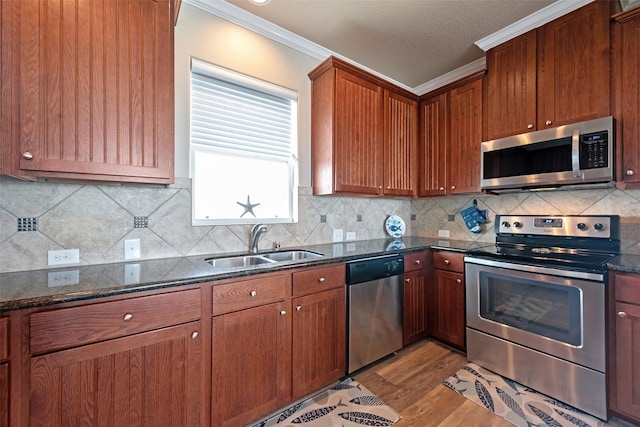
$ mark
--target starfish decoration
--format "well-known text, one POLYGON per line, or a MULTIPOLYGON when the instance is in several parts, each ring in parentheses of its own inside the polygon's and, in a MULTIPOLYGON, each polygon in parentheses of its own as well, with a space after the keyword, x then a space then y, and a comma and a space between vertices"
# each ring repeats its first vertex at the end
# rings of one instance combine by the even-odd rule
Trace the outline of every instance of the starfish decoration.
POLYGON ((250 197, 248 194, 246 204, 240 203, 241 202, 236 202, 236 203, 244 208, 244 212, 242 213, 240 217, 243 217, 245 214, 250 213, 255 217, 256 217, 255 213, 253 212, 253 208, 261 204, 259 203, 252 204, 250 201, 250 197))

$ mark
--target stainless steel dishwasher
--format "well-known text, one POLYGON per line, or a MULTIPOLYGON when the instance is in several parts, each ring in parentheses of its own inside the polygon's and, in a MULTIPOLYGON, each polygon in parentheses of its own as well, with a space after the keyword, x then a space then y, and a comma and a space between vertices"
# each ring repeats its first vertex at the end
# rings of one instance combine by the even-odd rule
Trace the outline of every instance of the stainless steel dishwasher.
POLYGON ((348 315, 348 373, 351 373, 402 348, 403 333, 402 326, 402 312, 403 290, 402 281, 404 269, 404 260, 402 255, 388 255, 386 256, 374 257, 347 263, 348 315))

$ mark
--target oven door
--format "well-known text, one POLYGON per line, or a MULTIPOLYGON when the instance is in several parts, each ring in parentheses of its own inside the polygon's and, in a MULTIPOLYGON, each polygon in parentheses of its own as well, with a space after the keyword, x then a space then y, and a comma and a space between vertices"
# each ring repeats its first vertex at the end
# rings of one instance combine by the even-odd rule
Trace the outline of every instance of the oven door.
POLYGON ((544 267, 538 267, 475 257, 465 257, 467 327, 516 343, 601 372, 605 372, 605 310, 604 275, 576 272, 544 267))

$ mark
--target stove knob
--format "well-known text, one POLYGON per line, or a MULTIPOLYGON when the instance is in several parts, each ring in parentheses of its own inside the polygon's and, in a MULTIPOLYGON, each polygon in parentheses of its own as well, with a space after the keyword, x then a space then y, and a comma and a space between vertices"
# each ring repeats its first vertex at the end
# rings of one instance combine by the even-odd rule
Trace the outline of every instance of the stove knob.
POLYGON ((584 231, 588 229, 588 225, 584 223, 578 223, 577 226, 578 229, 582 231, 584 231))
POLYGON ((507 228, 511 226, 509 222, 505 221, 504 220, 501 224, 501 226, 507 228))
POLYGON ((522 224, 520 222, 516 221, 513 224, 513 226, 516 228, 521 228, 522 226, 522 224))
POLYGON ((600 223, 596 223, 595 225, 594 223, 594 229, 598 231, 603 231, 604 229, 604 224, 600 223))

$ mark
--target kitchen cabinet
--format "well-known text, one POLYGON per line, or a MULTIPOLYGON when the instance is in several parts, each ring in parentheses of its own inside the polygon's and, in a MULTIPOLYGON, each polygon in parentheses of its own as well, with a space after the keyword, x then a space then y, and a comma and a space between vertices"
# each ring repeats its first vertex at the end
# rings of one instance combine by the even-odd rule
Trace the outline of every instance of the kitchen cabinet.
POLYGON ((29 179, 52 178, 169 184, 174 180, 174 26, 177 2, 171 0, 115 1, 105 0, 69 2, 2 0, 1 18, 2 76, 0 139, 2 143, 3 173, 29 179))
POLYGON ((346 313, 345 264, 309 269, 293 273, 293 354, 292 399, 296 400, 344 377, 346 372, 346 313))
POLYGON ((202 372, 200 312, 200 289, 189 290, 38 312, 30 315, 29 403, 28 408, 30 425, 58 425, 62 426, 86 424, 166 426, 191 426, 202 425, 201 414, 202 372))
POLYGON ((625 418, 635 423, 640 423, 640 283, 640 275, 621 273, 614 273, 613 280, 614 298, 612 304, 610 316, 610 324, 613 329, 609 331, 609 373, 610 409, 618 416, 625 418))
POLYGON ((430 332, 432 337, 464 350, 466 345, 465 326, 465 294, 464 271, 464 254, 447 251, 434 251, 432 255, 433 271, 433 280, 428 286, 428 312, 430 316, 430 332))
POLYGON ((602 117, 610 115, 610 32, 609 26, 611 2, 596 1, 533 30, 487 51, 487 138, 492 139, 602 117))
POLYGON ((640 8, 635 8, 619 14, 614 17, 613 33, 613 47, 614 111, 616 122, 617 167, 617 177, 618 185, 624 188, 635 188, 640 187, 640 146, 638 142, 640 138, 640 77, 639 73, 640 67, 640 8))
POLYGON ((9 427, 9 353, 8 345, 9 341, 8 322, 8 318, 0 318, 0 427, 9 427))
POLYGON ((420 196, 449 195, 480 192, 480 148, 483 132, 483 85, 482 72, 426 96, 421 102, 421 147, 420 161, 421 167, 420 196))
POLYGON ((393 86, 376 77, 334 57, 330 58, 308 74, 312 82, 312 182, 314 195, 337 194, 411 196, 415 194, 415 170, 414 166, 417 135, 417 97, 409 92, 393 86))
POLYGON ((404 272, 403 301, 403 346, 407 346, 425 337, 428 331, 427 314, 427 282, 428 278, 427 259, 427 251, 408 254, 404 256, 404 263, 405 267, 404 272))

